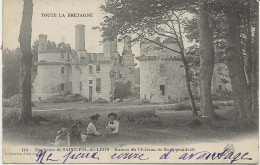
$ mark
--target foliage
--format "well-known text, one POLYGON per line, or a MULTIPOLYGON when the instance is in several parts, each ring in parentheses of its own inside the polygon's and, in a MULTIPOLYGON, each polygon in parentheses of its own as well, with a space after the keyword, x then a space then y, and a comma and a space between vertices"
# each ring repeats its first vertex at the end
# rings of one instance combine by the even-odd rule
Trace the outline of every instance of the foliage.
MULTIPOLYGON (((13 96, 9 99, 2 99, 2 107, 14 107, 19 108, 21 103, 21 95, 19 94, 17 94, 13 96)), ((35 107, 34 103, 32 101, 31 106, 34 107, 35 107)))
POLYGON ((154 110, 139 110, 141 111, 136 111, 132 112, 128 111, 121 111, 118 115, 119 119, 127 122, 137 122, 143 119, 149 119, 157 117, 157 116, 154 110))
POLYGON ((3 91, 2 92, 3 98, 9 98, 14 95, 18 93, 19 93, 19 89, 20 85, 19 86, 20 72, 20 55, 21 53, 19 48, 18 48, 11 50, 7 48, 4 48, 2 52, 3 67, 2 68, 2 75, 3 81, 2 79, 3 87, 3 91))
POLYGON ((95 100, 94 103, 110 103, 106 100, 101 98, 99 98, 95 100))
POLYGON ((115 99, 119 99, 118 98, 122 101, 125 97, 126 98, 131 95, 131 84, 128 80, 126 83, 122 82, 116 82, 115 85, 114 95, 115 99))
POLYGON ((59 95, 55 95, 50 97, 43 101, 41 102, 51 103, 55 103, 68 102, 72 102, 83 101, 87 102, 88 100, 87 98, 79 94, 69 94, 63 95, 65 94, 61 94, 59 95))
POLYGON ((17 126, 19 123, 19 110, 15 109, 10 109, 8 110, 4 110, 3 113, 3 127, 10 127, 17 126))

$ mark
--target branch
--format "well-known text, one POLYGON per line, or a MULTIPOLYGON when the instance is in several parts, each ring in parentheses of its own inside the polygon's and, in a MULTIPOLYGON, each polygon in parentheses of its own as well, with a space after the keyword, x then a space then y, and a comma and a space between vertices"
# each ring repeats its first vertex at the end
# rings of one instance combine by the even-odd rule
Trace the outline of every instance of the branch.
POLYGON ((175 50, 163 45, 164 44, 161 44, 149 39, 142 35, 136 32, 132 32, 134 33, 146 40, 147 40, 162 47, 177 53, 181 54, 181 52, 175 50))

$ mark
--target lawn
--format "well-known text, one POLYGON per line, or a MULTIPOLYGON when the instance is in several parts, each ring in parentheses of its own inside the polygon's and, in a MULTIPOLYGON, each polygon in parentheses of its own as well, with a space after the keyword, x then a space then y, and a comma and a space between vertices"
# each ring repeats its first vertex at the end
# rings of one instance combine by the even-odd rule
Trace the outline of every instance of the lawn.
MULTIPOLYGON (((97 128, 101 133, 105 132, 105 127, 108 121, 107 113, 114 112, 120 115, 120 133, 119 137, 113 138, 101 138, 93 142, 85 144, 86 146, 91 145, 113 145, 120 146, 130 144, 175 144, 207 142, 217 142, 223 140, 245 136, 257 133, 255 132, 242 131, 230 126, 233 115, 233 106, 221 106, 215 110, 217 114, 225 118, 227 120, 214 121, 212 127, 206 127, 197 123, 190 110, 177 111, 170 108, 154 107, 126 107, 133 104, 126 103, 125 108, 116 108, 119 104, 123 107, 123 103, 96 104, 94 103, 64 103, 54 104, 44 103, 38 103, 34 109, 58 109, 66 107, 69 110, 39 111, 33 111, 33 116, 36 116, 42 120, 37 124, 25 127, 12 125, 4 125, 3 134, 3 140, 14 144, 18 143, 48 146, 52 146, 57 132, 63 126, 69 126, 78 121, 82 121, 81 132, 86 133, 86 128, 90 120, 89 116, 98 113, 101 115, 97 124, 97 128)), ((3 108, 3 117, 7 119, 8 114, 15 110, 11 108, 3 108)))

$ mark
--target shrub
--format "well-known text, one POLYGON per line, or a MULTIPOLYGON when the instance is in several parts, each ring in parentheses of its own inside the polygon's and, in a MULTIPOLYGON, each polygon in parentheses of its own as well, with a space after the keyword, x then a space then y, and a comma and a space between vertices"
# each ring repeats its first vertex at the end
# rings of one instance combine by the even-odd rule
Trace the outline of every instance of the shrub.
POLYGON ((125 83, 121 82, 116 82, 115 85, 114 98, 116 99, 120 99, 120 101, 121 101, 126 98, 130 96, 131 96, 131 85, 130 81, 129 81, 125 83))
POLYGON ((135 122, 135 121, 137 122, 143 119, 150 119, 158 116, 156 115, 154 110, 142 110, 140 111, 131 112, 129 111, 121 111, 118 115, 120 120, 123 120, 127 122, 135 122))
POLYGON ((11 110, 4 110, 3 113, 3 127, 10 127, 17 126, 19 121, 19 110, 15 110, 13 109, 11 110))
POLYGON ((147 99, 143 99, 142 98, 141 103, 145 104, 149 104, 151 102, 147 99))
POLYGON ((87 98, 79 94, 64 94, 66 95, 61 94, 59 95, 55 95, 50 97, 43 101, 44 102, 53 103, 68 102, 84 101, 86 101, 87 103, 88 99, 87 98))
POLYGON ((106 100, 101 98, 98 98, 98 99, 93 102, 95 103, 110 103, 106 100))

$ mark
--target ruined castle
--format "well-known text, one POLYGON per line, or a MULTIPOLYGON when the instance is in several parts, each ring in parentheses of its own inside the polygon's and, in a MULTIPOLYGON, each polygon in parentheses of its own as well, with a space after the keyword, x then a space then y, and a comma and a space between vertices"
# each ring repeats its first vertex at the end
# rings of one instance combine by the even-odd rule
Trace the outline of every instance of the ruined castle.
POLYGON ((117 41, 115 40, 104 39, 103 46, 103 53, 91 53, 85 50, 85 25, 75 25, 75 51, 63 53, 61 52, 51 52, 47 50, 47 35, 43 34, 39 35, 38 62, 36 62, 37 68, 37 75, 32 85, 32 101, 39 101, 47 99, 48 97, 69 92, 74 93, 78 93, 89 99, 89 101, 94 101, 100 98, 109 101, 113 100, 114 96, 115 82, 122 81, 130 81, 131 89, 134 90, 134 68, 135 70, 134 56, 131 49, 131 39, 129 35, 124 38, 124 49, 121 56, 117 50, 117 41))
MULTIPOLYGON (((75 51, 66 53, 58 52, 50 52, 47 48, 47 35, 43 34, 39 35, 39 40, 37 70, 37 75, 32 85, 32 101, 39 101, 44 100, 51 96, 68 92, 74 93, 78 93, 86 97, 90 101, 94 101, 100 98, 110 102, 114 99, 115 86, 116 82, 130 82, 130 87, 131 91, 135 90, 135 70, 134 56, 136 56, 132 53, 131 36, 124 36, 124 48, 121 56, 117 50, 117 39, 112 39, 104 38, 103 43, 103 53, 91 53, 85 50, 85 25, 76 25, 75 30, 75 51)), ((152 41, 145 40, 140 43, 140 56, 135 58, 140 61, 140 99, 148 101, 152 103, 167 103, 184 99, 188 97, 185 76, 185 72, 181 58, 179 54, 165 48, 166 47, 179 51, 179 49, 175 41, 168 38, 161 42, 158 38, 152 41), (164 45, 164 47, 157 45, 164 45)), ((230 83, 223 83, 223 80, 229 79, 227 71, 220 74, 220 67, 225 68, 224 64, 215 64, 215 69, 212 80, 212 94, 220 90, 231 91, 231 87, 230 83)), ((198 87, 193 87, 193 93, 196 95, 199 91, 198 87)))

